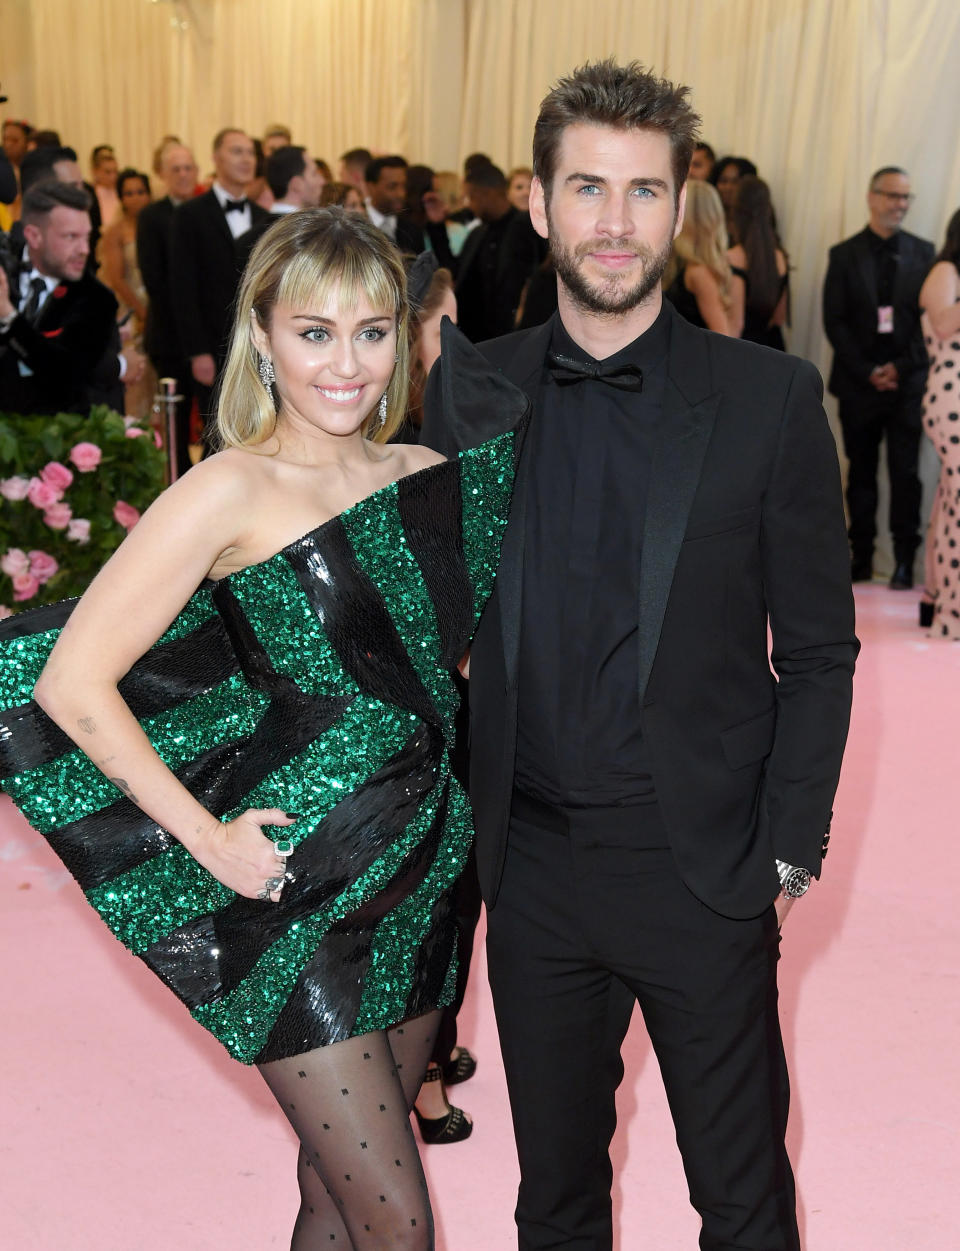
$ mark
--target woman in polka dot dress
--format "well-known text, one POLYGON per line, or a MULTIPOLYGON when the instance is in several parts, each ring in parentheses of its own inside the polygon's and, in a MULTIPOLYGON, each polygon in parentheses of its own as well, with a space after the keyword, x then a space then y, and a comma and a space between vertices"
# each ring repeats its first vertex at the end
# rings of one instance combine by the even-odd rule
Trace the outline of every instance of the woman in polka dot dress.
POLYGON ((941 472, 932 514, 927 546, 926 577, 927 594, 933 600, 933 636, 960 640, 960 210, 956 211, 949 222, 944 246, 924 283, 919 297, 923 329, 930 361, 923 411, 924 426, 941 460, 941 472))

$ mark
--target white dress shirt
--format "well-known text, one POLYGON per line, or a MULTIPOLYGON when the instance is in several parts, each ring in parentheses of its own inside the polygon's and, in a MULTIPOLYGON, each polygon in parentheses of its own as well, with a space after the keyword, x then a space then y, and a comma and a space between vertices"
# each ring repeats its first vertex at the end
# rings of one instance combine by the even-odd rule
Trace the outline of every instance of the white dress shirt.
POLYGON ((225 212, 225 206, 228 201, 232 201, 236 198, 230 195, 215 179, 211 188, 224 212, 228 227, 234 239, 250 230, 252 226, 252 214, 249 201, 244 197, 238 197, 244 199, 244 209, 225 212))
POLYGON ((368 197, 365 202, 367 214, 371 222, 394 242, 396 243, 397 215, 383 215, 376 209, 368 197))

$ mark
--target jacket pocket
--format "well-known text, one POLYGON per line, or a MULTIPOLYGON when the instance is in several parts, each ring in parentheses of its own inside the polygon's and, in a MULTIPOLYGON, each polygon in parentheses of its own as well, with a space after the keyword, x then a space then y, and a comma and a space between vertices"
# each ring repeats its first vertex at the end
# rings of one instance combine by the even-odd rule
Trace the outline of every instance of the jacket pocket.
POLYGON ((692 519, 684 537, 685 542, 726 534, 756 524, 760 517, 760 506, 751 507, 713 516, 692 519))
POLYGON ((765 712, 746 721, 722 731, 720 735, 722 749, 728 765, 732 770, 737 770, 766 757, 772 748, 776 721, 776 709, 772 707, 765 712))

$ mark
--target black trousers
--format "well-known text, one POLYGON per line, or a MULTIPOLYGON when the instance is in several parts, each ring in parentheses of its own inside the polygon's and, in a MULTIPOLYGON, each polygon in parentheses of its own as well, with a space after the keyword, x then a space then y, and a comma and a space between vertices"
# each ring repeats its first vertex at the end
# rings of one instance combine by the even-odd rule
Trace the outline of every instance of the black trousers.
MULTIPOLYGON (((499 896, 488 917, 488 961, 521 1167, 517 1217, 520 1250, 611 1251, 612 1230, 610 1141, 616 1125, 615 1092, 624 1074, 619 1051, 635 1004, 639 1004, 661 1070, 693 1203, 702 1218, 702 1251, 799 1251, 793 1178, 784 1144, 789 1092, 777 1011, 778 932, 774 910, 749 921, 722 918, 696 899, 679 878, 655 808, 556 810, 515 798, 506 865, 499 896)), ((634 1236, 624 1233, 623 1246, 635 1246, 634 1236)))
POLYGON ((871 387, 861 396, 840 398, 839 415, 849 467, 847 497, 850 522, 849 535, 854 558, 867 563, 872 556, 875 538, 878 495, 877 479, 880 443, 886 438, 890 495, 889 524, 897 561, 910 561, 919 543, 921 488, 918 472, 919 445, 921 432, 922 391, 877 393, 871 387))

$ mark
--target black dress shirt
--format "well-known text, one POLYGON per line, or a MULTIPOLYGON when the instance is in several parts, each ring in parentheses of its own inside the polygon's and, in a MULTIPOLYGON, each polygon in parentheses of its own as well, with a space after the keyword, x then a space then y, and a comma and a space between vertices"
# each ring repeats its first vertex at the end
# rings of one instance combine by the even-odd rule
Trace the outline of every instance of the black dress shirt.
MULTIPOLYGON (((639 576, 643 523, 653 437, 662 413, 671 321, 662 311, 651 329, 603 363, 634 364, 644 371, 641 393, 622 391, 599 379, 558 384, 546 369, 530 433, 524 560, 516 783, 519 790, 548 803, 567 807, 651 804, 655 797, 641 730, 637 684, 639 576)), ((592 359, 571 340, 556 316, 550 351, 588 361, 592 359)))
MULTIPOLYGON (((884 239, 868 227, 869 242, 876 267, 878 307, 893 307, 897 268, 899 261, 899 237, 897 233, 884 239)), ((878 327, 874 351, 874 358, 879 364, 891 360, 893 327, 889 332, 881 333, 878 327)))

